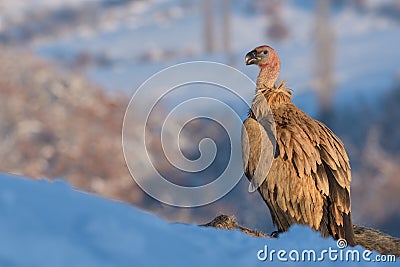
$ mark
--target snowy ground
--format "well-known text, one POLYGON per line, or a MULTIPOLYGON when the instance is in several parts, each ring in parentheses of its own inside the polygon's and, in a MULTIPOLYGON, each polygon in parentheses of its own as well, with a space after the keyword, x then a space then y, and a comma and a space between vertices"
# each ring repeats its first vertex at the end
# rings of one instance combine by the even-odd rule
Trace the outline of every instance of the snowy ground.
MULTIPOLYGON (((320 238, 317 233, 303 227, 294 227, 288 234, 282 234, 279 239, 266 239, 251 237, 237 231, 226 231, 176 223, 168 223, 160 218, 119 202, 108 200, 86 193, 75 191, 64 181, 51 182, 43 180, 39 181, 0 173, 0 266, 9 267, 31 267, 94 266, 258 266, 272 265, 277 266, 304 266, 305 262, 295 262, 290 259, 289 253, 296 248, 302 256, 303 251, 312 249, 316 250, 316 262, 307 262, 306 265, 343 266, 347 249, 338 249, 335 240, 320 238), (280 256, 289 262, 280 262, 274 253, 272 263, 268 257, 265 261, 259 261, 257 253, 261 259, 266 255, 260 252, 266 245, 268 249, 268 255, 273 250, 286 250, 287 254, 280 256), (318 262, 321 251, 330 249, 338 252, 332 252, 331 260, 326 252, 324 262, 318 262)), ((395 266, 396 263, 373 262, 378 254, 374 253, 366 255, 372 262, 361 264, 367 266, 395 266)), ((345 262, 350 266, 359 266, 360 262, 345 262)), ((364 251, 360 246, 356 248, 361 258, 364 251)), ((293 251, 292 258, 297 257, 293 251)), ((304 254, 306 259, 308 254, 304 254)))

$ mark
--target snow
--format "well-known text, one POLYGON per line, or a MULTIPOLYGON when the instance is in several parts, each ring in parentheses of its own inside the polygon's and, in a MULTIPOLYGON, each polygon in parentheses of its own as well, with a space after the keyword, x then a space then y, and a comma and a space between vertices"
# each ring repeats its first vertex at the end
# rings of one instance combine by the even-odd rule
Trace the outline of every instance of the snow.
MULTIPOLYGON (((218 266, 264 266, 271 263, 268 259, 264 262, 258 260, 257 255, 266 246, 269 252, 273 249, 289 251, 295 249, 299 250, 310 249, 321 251, 328 248, 337 249, 336 242, 331 239, 323 239, 316 233, 305 227, 295 226, 287 233, 282 235, 277 239, 267 239, 251 237, 238 231, 228 231, 176 223, 169 223, 154 215, 146 213, 124 203, 105 199, 91 194, 77 191, 64 181, 35 180, 0 173, 0 266, 31 266, 50 267, 75 266, 218 266)), ((342 266, 341 260, 331 261, 327 258, 324 262, 311 262, 306 265, 342 266)), ((279 262, 275 255, 272 263, 276 266, 302 266, 304 262, 279 262)), ((371 263, 366 266, 394 266, 395 263, 371 263)), ((360 262, 349 262, 347 266, 359 266, 360 262)), ((364 250, 360 247, 356 247, 361 256, 364 250)), ((372 253, 370 259, 379 254, 372 253)))

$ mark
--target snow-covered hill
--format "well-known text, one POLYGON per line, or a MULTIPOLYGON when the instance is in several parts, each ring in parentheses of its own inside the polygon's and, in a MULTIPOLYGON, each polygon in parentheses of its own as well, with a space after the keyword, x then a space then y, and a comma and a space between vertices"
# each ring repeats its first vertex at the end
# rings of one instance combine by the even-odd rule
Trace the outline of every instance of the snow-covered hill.
MULTIPOLYGON (((36 266, 44 267, 81 266, 204 266, 263 266, 267 265, 280 266, 302 266, 306 265, 343 266, 348 248, 339 250, 334 240, 320 238, 318 234, 304 227, 294 227, 288 234, 282 234, 279 239, 267 239, 251 237, 237 231, 225 231, 177 223, 168 223, 158 217, 139 210, 126 204, 101 198, 90 194, 73 190, 65 181, 50 182, 45 180, 38 181, 4 174, 0 174, 0 266, 13 266, 17 267, 36 266), (301 262, 302 253, 307 260, 308 254, 307 250, 316 250, 316 262, 301 262), (267 248, 268 256, 265 261, 258 260, 265 258, 264 248, 267 248), (324 261, 319 261, 324 248, 329 252, 324 252, 324 261), (294 250, 299 252, 299 262, 293 261, 297 254, 294 250), (279 255, 289 262, 283 262, 278 259, 279 255), (276 252, 271 255, 272 250, 287 252, 276 252), (333 251, 331 257, 329 251, 333 251)), ((387 266, 383 263, 370 262, 366 265, 363 255, 374 261, 379 254, 366 254, 360 246, 354 253, 360 255, 360 262, 345 262, 350 266, 387 266)), ((394 267, 397 263, 385 263, 394 267)))

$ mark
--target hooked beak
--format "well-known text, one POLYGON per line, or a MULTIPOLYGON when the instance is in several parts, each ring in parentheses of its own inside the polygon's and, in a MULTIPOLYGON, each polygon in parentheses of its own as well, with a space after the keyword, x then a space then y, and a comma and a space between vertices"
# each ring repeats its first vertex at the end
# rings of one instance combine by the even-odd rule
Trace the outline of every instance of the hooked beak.
POLYGON ((260 58, 257 55, 257 51, 255 50, 253 50, 248 53, 247 53, 245 57, 245 61, 246 65, 257 64, 260 58))

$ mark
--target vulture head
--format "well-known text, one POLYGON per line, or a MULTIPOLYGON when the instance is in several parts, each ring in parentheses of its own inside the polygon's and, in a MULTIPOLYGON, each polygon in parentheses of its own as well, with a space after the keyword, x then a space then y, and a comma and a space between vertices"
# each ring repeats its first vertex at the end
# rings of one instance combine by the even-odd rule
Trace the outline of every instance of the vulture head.
POLYGON ((278 77, 280 69, 280 60, 278 55, 272 47, 266 45, 258 47, 251 51, 247 53, 245 57, 245 61, 246 65, 250 65, 254 64, 260 67, 261 71, 257 83, 261 83, 267 86, 272 87, 278 77))

